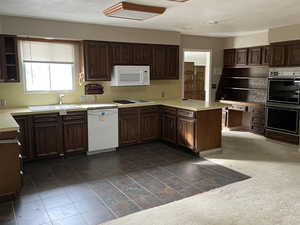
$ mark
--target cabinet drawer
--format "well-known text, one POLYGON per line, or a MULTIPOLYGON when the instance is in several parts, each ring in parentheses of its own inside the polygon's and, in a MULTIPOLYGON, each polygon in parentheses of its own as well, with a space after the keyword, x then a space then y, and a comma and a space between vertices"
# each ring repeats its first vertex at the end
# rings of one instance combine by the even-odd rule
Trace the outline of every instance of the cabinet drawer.
POLYGON ((48 114, 34 115, 33 118, 33 122, 35 123, 50 122, 55 122, 59 121, 59 115, 55 113, 56 114, 48 114))
POLYGON ((125 115, 130 115, 134 114, 138 115, 139 113, 139 108, 135 107, 131 107, 127 108, 123 108, 119 109, 119 114, 120 116, 125 115))
POLYGON ((86 118, 86 112, 68 112, 66 116, 65 114, 62 118, 63 118, 63 121, 67 121, 80 120, 85 120, 86 118))
POLYGON ((162 108, 162 112, 164 113, 176 115, 177 113, 177 109, 176 108, 168 107, 163 106, 162 108))
POLYGON ((228 107, 229 110, 233 110, 247 112, 248 110, 248 106, 237 105, 233 105, 228 107))
POLYGON ((150 107, 145 107, 141 109, 141 113, 143 114, 146 113, 154 113, 159 112, 159 107, 157 106, 148 106, 150 107))
POLYGON ((195 118, 195 112, 194 111, 184 110, 178 110, 177 113, 178 111, 178 116, 181 116, 191 118, 195 118))

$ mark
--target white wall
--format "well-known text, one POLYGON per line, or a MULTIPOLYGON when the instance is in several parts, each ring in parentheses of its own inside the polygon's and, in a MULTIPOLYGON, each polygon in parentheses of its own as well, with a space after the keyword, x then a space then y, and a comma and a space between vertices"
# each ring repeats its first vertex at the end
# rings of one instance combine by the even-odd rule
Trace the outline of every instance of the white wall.
POLYGON ((184 54, 184 62, 193 62, 196 64, 194 65, 202 66, 206 66, 207 62, 207 52, 191 51, 185 51, 184 54))
POLYGON ((269 32, 267 31, 259 33, 243 36, 234 37, 226 38, 225 40, 224 47, 225 49, 236 48, 241 48, 248 47, 259 46, 268 45, 269 43, 269 32))

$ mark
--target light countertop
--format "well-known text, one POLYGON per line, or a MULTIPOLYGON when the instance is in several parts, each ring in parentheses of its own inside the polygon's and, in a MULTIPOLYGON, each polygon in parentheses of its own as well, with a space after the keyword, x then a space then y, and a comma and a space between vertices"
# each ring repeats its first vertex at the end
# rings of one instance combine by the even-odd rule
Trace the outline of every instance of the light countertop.
POLYGON ((92 109, 96 109, 113 108, 117 107, 119 108, 138 107, 156 105, 161 105, 183 109, 194 111, 198 111, 218 109, 228 106, 229 105, 216 102, 209 103, 204 101, 196 100, 191 100, 169 99, 164 100, 159 100, 151 101, 143 103, 125 104, 72 104, 75 108, 69 108, 64 110, 60 109, 42 109, 38 111, 34 111, 29 108, 31 107, 10 108, 0 109, 0 132, 4 132, 15 131, 19 129, 18 123, 14 120, 13 116, 20 115, 40 114, 60 112, 61 111, 84 111, 92 109))

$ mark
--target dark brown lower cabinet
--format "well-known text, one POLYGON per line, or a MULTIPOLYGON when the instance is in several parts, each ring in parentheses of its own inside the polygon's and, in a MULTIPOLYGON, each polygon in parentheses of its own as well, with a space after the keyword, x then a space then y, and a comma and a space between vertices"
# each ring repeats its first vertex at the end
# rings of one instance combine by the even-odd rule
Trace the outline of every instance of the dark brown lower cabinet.
POLYGON ((191 149, 194 149, 195 145, 195 124, 196 122, 194 118, 191 118, 182 116, 178 116, 177 119, 177 144, 191 149))
POLYGON ((63 140, 64 153, 85 152, 87 151, 88 147, 88 140, 87 133, 88 135, 87 126, 87 122, 86 113, 84 112, 71 112, 67 114, 69 115, 63 116, 63 132, 64 142, 63 140))
POLYGON ((88 148, 88 144, 87 117, 86 112, 68 112, 67 115, 61 116, 57 113, 43 114, 23 116, 15 116, 15 118, 20 127, 20 133, 18 139, 21 144, 21 149, 22 157, 26 160, 31 160, 40 158, 44 158, 62 156, 69 153, 82 152, 86 152, 88 148))
POLYGON ((160 135, 160 121, 159 108, 157 107, 149 107, 141 109, 140 116, 141 142, 146 142, 159 139, 160 135))
POLYGON ((123 109, 119 109, 119 145, 121 146, 125 145, 138 143, 140 139, 140 132, 139 125, 140 127, 139 120, 139 109, 137 108, 127 108, 123 109))
POLYGON ((34 115, 33 117, 34 139, 34 143, 35 157, 39 158, 44 157, 49 157, 63 155, 62 140, 62 132, 59 114, 45 114, 43 115, 34 115))
POLYGON ((163 107, 162 111, 161 122, 162 124, 161 139, 168 142, 176 144, 177 142, 177 120, 176 109, 169 107, 163 107))

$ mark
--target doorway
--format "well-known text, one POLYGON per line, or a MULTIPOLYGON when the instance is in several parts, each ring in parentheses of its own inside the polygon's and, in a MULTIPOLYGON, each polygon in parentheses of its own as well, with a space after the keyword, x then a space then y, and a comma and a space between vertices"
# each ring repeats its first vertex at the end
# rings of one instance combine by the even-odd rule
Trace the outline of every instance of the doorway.
POLYGON ((209 90, 210 84, 210 67, 211 55, 209 50, 184 50, 184 74, 183 72, 184 82, 184 99, 190 99, 210 101, 210 88, 209 90))

